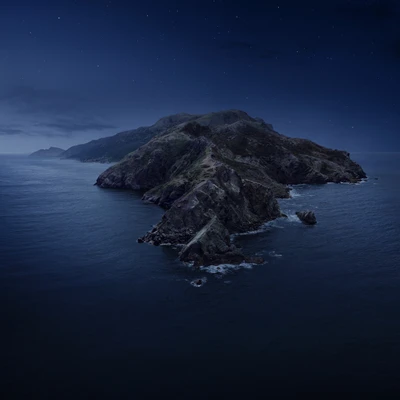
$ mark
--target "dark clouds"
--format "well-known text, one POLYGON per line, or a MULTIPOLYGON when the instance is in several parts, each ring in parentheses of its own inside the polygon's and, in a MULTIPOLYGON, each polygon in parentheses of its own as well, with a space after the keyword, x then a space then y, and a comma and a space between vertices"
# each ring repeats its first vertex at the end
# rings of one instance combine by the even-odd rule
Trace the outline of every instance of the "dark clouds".
POLYGON ((105 130, 109 131, 118 129, 114 125, 92 121, 80 122, 65 120, 56 120, 55 122, 41 123, 32 123, 26 126, 22 125, 18 125, 10 126, 6 124, 2 126, 0 123, 0 136, 24 135, 31 136, 60 137, 73 137, 76 133, 83 132, 101 132, 105 130))
POLYGON ((0 125, 0 135, 5 135, 3 136, 10 135, 17 135, 24 134, 24 130, 6 125, 0 125))
POLYGON ((21 114, 40 114, 47 113, 54 114, 73 114, 80 110, 87 103, 81 94, 71 93, 65 90, 49 89, 39 88, 26 85, 17 85, 15 86, 7 87, 0 91, 0 103, 4 106, 9 106, 21 114))
POLYGON ((92 121, 86 121, 79 122, 67 120, 58 120, 51 123, 46 123, 39 125, 45 127, 49 128, 53 128, 66 134, 71 133, 77 132, 96 131, 100 131, 112 129, 116 129, 116 126, 114 125, 92 121))
POLYGON ((11 126, 7 124, 0 126, 0 135, 20 135, 54 137, 61 137, 59 136, 71 137, 80 132, 99 132, 117 129, 116 125, 102 121, 100 117, 92 115, 92 109, 96 109, 96 105, 93 104, 79 93, 70 92, 66 90, 46 89, 25 85, 17 85, 15 86, 9 86, 0 91, 0 106, 7 110, 9 116, 14 116, 13 119, 25 123, 11 126))

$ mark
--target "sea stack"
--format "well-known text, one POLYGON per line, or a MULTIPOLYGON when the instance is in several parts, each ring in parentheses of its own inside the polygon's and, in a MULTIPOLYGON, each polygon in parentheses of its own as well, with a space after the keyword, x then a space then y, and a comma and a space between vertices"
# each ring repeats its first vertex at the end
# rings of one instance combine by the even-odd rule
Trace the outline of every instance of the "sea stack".
POLYGON ((297 217, 305 224, 308 225, 315 225, 317 222, 316 217, 314 212, 307 210, 309 211, 304 211, 296 212, 297 217))

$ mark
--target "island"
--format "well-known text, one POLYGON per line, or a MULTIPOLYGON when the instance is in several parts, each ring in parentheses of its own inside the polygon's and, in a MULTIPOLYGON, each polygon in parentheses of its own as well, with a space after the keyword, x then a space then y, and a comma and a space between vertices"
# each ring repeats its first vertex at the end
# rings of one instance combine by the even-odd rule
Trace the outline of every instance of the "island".
POLYGON ((161 220, 154 228, 137 240, 155 245, 169 245, 178 247, 180 259, 196 266, 221 264, 225 263, 262 262, 257 258, 247 256, 231 241, 231 235, 255 230, 267 222, 282 216, 276 198, 290 198, 289 184, 322 184, 330 182, 342 182, 355 183, 367 177, 361 166, 351 160, 348 152, 326 148, 306 139, 291 138, 276 132, 271 125, 259 118, 250 117, 246 112, 237 109, 200 115, 181 114, 164 118, 156 123, 157 133, 146 143, 103 172, 97 179, 96 184, 101 188, 110 188, 136 190, 143 192, 143 200, 163 207, 166 211, 161 220))
POLYGON ((41 149, 31 154, 30 155, 30 156, 39 157, 59 157, 63 154, 65 150, 60 148, 55 147, 51 147, 47 149, 41 149))

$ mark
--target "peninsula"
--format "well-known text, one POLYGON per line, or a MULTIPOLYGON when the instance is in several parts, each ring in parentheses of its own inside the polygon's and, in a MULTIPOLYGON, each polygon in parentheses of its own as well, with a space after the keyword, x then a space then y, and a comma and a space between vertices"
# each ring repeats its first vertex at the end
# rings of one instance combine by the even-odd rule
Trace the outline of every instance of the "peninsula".
POLYGON ((29 155, 39 157, 59 157, 63 154, 65 150, 55 147, 51 147, 47 149, 41 149, 29 155))

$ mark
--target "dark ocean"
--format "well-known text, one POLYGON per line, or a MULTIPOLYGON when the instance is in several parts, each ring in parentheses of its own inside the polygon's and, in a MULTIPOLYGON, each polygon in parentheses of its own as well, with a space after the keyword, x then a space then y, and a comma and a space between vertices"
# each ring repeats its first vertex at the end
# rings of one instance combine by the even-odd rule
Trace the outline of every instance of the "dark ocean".
POLYGON ((329 393, 355 398, 355 394, 379 398, 400 395, 400 153, 362 153, 351 156, 367 171, 368 181, 355 185, 295 186, 292 199, 281 201, 281 209, 290 216, 268 224, 261 233, 236 237, 247 253, 264 255, 267 264, 237 269, 225 266, 222 274, 212 268, 196 271, 179 263, 174 249, 135 243, 136 239, 157 223, 163 212, 158 206, 143 203, 138 193, 100 189, 92 184, 107 165, 5 155, 0 157, 0 260, 1 362, 0 395, 2 399, 51 399, 232 398, 271 398, 318 394, 323 398, 329 393), (293 212, 304 209, 314 209, 319 223, 313 227, 304 226, 296 218, 293 212), (208 280, 200 289, 191 285, 193 279, 204 277, 208 280))

